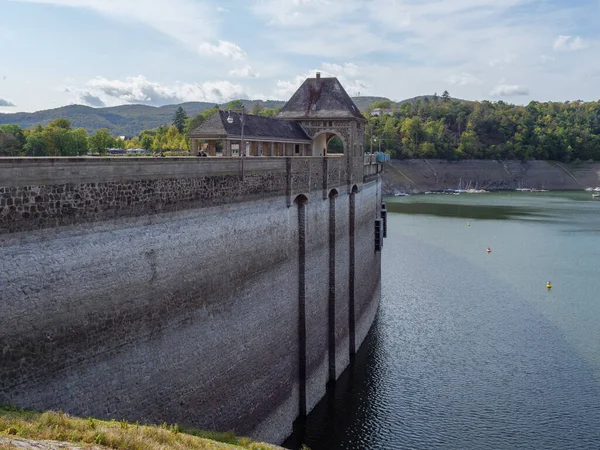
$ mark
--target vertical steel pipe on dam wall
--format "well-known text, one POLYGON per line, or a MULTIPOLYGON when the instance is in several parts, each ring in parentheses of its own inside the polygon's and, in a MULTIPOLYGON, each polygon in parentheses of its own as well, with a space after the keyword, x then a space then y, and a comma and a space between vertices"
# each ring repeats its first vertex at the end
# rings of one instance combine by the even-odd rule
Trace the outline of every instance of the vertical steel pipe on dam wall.
POLYGON ((291 433, 293 421, 301 414, 311 410, 325 393, 326 382, 339 376, 368 331, 378 307, 380 288, 380 253, 374 250, 374 221, 379 215, 381 182, 377 174, 352 187, 346 184, 344 161, 338 158, 248 158, 244 182, 239 179, 234 159, 129 159, 54 159, 34 160, 0 159, 0 402, 33 409, 59 409, 77 415, 155 423, 177 423, 183 426, 234 432, 278 443, 291 433))

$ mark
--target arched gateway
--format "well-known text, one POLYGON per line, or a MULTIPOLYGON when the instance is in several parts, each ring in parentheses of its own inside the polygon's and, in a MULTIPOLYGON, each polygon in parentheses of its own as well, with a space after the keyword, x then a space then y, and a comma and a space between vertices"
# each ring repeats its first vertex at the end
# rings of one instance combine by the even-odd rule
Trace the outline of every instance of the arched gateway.
POLYGON ((346 161, 347 182, 349 186, 353 181, 362 182, 363 148, 365 125, 367 121, 342 86, 337 78, 322 78, 318 72, 315 78, 307 78, 274 119, 235 112, 219 111, 199 127, 190 133, 192 153, 196 155, 202 152, 208 156, 236 157, 240 156, 255 157, 271 156, 300 157, 327 157, 327 143, 336 136, 340 138, 344 148, 343 155, 329 155, 338 158, 343 157, 346 161), (241 149, 244 140, 245 152, 241 149))
POLYGON ((336 135, 340 137, 344 145, 344 154, 354 158, 361 158, 363 153, 362 149, 364 137, 364 125, 367 121, 342 86, 337 78, 322 78, 318 72, 315 78, 309 78, 305 81, 277 115, 278 119, 290 120, 299 123, 312 140, 312 156, 326 155, 327 142, 336 135))

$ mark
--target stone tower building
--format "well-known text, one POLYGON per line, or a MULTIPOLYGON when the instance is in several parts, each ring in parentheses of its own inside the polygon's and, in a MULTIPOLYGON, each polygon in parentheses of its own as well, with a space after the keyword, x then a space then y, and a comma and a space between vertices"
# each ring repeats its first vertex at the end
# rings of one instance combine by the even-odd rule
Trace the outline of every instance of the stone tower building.
POLYGON ((208 156, 237 157, 241 156, 254 157, 295 157, 337 157, 345 159, 345 183, 350 190, 352 186, 362 184, 364 167, 363 152, 365 125, 367 121, 347 93, 337 78, 322 78, 318 72, 315 78, 307 78, 274 119, 231 111, 219 111, 190 134, 192 154, 197 155, 204 144, 208 156), (344 155, 327 155, 328 142, 336 136, 341 139, 344 149, 344 155))
POLYGON ((337 78, 322 78, 318 72, 315 78, 307 78, 278 114, 276 118, 298 122, 312 140, 312 156, 325 156, 327 152, 327 143, 336 136, 342 140, 347 167, 348 185, 362 182, 363 156, 364 137, 366 120, 345 90, 337 78))

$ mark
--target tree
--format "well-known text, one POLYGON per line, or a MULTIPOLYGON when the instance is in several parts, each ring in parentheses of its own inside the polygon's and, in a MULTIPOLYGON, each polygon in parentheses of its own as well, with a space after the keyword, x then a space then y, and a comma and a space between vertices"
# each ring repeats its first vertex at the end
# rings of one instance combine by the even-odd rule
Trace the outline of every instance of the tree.
POLYGON ((185 128, 188 117, 184 109, 180 106, 179 106, 176 111, 174 115, 173 121, 173 125, 177 129, 179 133, 183 133, 185 128))
POLYGON ((263 108, 260 103, 257 102, 253 104, 251 112, 252 115, 262 115, 263 108))
POLYGON ((152 136, 148 134, 144 134, 141 140, 141 147, 148 151, 152 149, 153 143, 154 140, 152 136))
POLYGON ((276 116, 279 112, 281 108, 264 108, 260 111, 259 115, 264 117, 268 117, 271 118, 276 116))
POLYGON ((90 136, 88 140, 89 146, 91 151, 102 155, 106 154, 106 149, 114 146, 115 141, 107 128, 103 128, 96 131, 93 136, 90 136))
POLYGON ((179 140, 180 135, 176 127, 172 125, 168 130, 165 135, 165 139, 166 149, 175 150, 180 149, 180 138, 179 140))
POLYGON ((344 152, 344 148, 342 140, 337 136, 332 137, 327 144, 327 153, 330 154, 343 154, 344 152))
POLYGON ((25 133, 19 125, 9 124, 4 125, 0 125, 0 156, 16 156, 21 152, 26 141, 25 133))
POLYGON ((47 145, 43 135, 39 132, 33 132, 28 135, 23 149, 25 156, 48 156, 47 145))
POLYGON ((0 156, 17 156, 22 148, 19 144, 19 142, 14 135, 0 131, 0 156))
POLYGON ((445 90, 442 95, 442 99, 444 103, 450 102, 449 101, 450 99, 450 95, 447 90, 445 90))
POLYGON ((379 101, 373 102, 370 107, 370 109, 374 109, 378 108, 385 109, 391 109, 392 106, 391 101, 387 100, 381 100, 379 101))
POLYGON ((86 130, 82 128, 77 128, 71 132, 72 140, 73 154, 82 155, 87 154, 88 150, 88 140, 89 136, 86 130))
POLYGON ((232 109, 233 110, 238 110, 242 108, 244 106, 242 101, 240 100, 232 100, 234 101, 230 101, 226 108, 228 110, 232 109))
POLYGON ((48 124, 48 127, 53 127, 67 129, 65 130, 70 130, 72 125, 71 121, 69 119, 63 118, 57 118, 48 124))
POLYGON ((63 127, 57 127, 48 125, 42 133, 47 145, 48 155, 53 156, 67 156, 72 154, 73 144, 72 138, 70 130, 63 127))

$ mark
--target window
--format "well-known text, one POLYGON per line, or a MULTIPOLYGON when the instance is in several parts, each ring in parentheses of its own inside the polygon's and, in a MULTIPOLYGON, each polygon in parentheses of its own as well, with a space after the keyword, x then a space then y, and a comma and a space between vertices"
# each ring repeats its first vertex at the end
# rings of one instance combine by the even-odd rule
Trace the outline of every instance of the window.
POLYGON ((300 146, 299 144, 295 144, 295 153, 298 154, 299 154, 300 150, 300 146))

